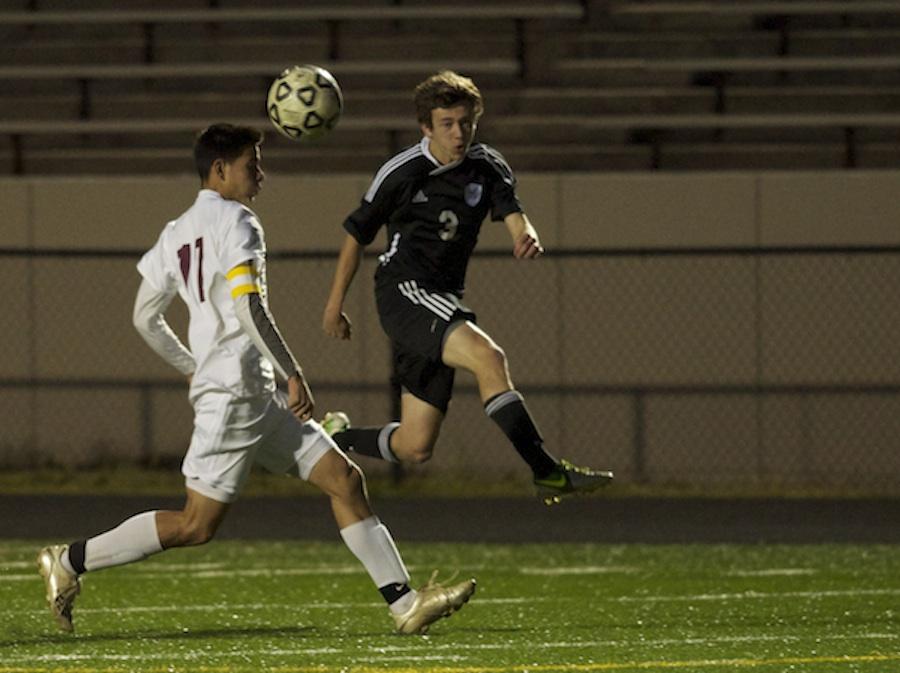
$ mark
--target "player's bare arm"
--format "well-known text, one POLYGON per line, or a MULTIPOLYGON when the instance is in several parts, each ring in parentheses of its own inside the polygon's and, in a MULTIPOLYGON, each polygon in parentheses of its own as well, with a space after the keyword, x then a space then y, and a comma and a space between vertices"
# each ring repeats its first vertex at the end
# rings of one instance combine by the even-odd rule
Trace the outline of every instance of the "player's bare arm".
POLYGON ((341 248, 332 285, 323 315, 323 329, 329 336, 345 340, 350 339, 352 334, 352 324, 343 309, 343 305, 346 294, 359 267, 363 252, 363 246, 352 236, 347 233, 341 248))
POLYGON ((541 255, 544 251, 536 231, 525 213, 521 212, 515 212, 506 216, 504 220, 513 241, 513 256, 518 259, 532 259, 541 255))
POLYGON ((288 405, 293 414, 300 420, 305 422, 311 419, 314 411, 315 403, 310 389, 301 371, 289 377, 287 381, 288 389, 288 405))

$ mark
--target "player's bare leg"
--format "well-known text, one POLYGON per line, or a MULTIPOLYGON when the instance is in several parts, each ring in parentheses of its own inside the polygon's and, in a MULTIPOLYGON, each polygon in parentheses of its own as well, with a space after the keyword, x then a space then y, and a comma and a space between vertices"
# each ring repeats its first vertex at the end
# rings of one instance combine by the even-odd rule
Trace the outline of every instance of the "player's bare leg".
POLYGON ((156 512, 157 535, 163 549, 204 544, 212 539, 226 515, 230 505, 210 498, 188 488, 184 507, 181 511, 163 510, 156 512))
POLYGON ((525 462, 531 467, 538 496, 547 504, 559 503, 561 497, 592 492, 609 483, 613 477, 611 472, 579 467, 566 460, 558 460, 545 450, 543 440, 521 394, 513 388, 505 354, 489 335, 473 323, 467 322, 451 330, 444 343, 443 360, 448 366, 466 369, 475 375, 486 412, 507 436, 525 462))
POLYGON ((445 415, 439 409, 409 393, 404 393, 401 397, 401 421, 391 436, 389 446, 391 451, 400 462, 422 463, 427 462, 432 456, 445 415))
POLYGON ((442 354, 443 362, 448 366, 469 371, 476 377, 481 399, 485 402, 495 396, 512 389, 513 385, 510 378, 507 360, 503 350, 490 336, 475 324, 467 321, 451 330, 444 343, 442 354))
POLYGON ((363 476, 358 467, 336 451, 329 451, 318 461, 310 474, 308 481, 319 488, 330 498, 333 514, 339 527, 343 528, 363 520, 373 515, 366 496, 363 476))

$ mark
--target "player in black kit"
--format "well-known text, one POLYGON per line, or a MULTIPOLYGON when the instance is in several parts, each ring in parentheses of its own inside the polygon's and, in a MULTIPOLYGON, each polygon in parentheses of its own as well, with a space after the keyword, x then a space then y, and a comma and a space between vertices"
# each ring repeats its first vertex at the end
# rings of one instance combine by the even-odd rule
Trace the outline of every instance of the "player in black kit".
POLYGON ((481 95, 472 80, 447 70, 427 79, 415 88, 415 104, 424 139, 387 160, 376 174, 359 207, 344 221, 345 236, 323 318, 323 331, 336 338, 350 339, 352 325, 343 310, 344 298, 359 265, 364 247, 372 242, 382 226, 388 226, 388 248, 379 258, 375 294, 380 321, 393 346, 395 372, 402 386, 401 422, 373 428, 350 428, 345 415, 326 416, 325 425, 335 431, 334 439, 343 449, 391 461, 425 462, 430 458, 451 397, 456 367, 474 373, 486 413, 497 423, 532 470, 538 495, 549 504, 566 495, 593 491, 611 481, 613 473, 578 467, 549 454, 521 394, 513 388, 504 352, 476 323, 476 315, 461 303, 467 266, 485 216, 505 223, 512 237, 514 257, 526 260, 539 257, 544 250, 516 195, 515 177, 502 155, 484 143, 472 143, 483 106, 481 95))

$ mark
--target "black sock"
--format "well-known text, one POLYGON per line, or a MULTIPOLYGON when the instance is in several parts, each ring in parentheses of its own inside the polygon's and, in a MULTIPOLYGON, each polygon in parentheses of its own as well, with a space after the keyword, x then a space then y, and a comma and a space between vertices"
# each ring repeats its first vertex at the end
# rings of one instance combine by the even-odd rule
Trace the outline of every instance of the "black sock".
POLYGON ((377 443, 377 439, 380 428, 365 427, 363 428, 351 428, 334 434, 332 438, 338 445, 343 450, 347 452, 353 452, 378 458, 381 458, 377 443))
POLYGON ((85 552, 86 540, 80 540, 70 544, 68 549, 69 561, 76 573, 80 575, 86 572, 85 564, 85 552))
POLYGON ((409 584, 403 584, 390 584, 379 588, 379 591, 389 605, 392 604, 398 600, 403 596, 410 592, 409 584))
POLYGON ((342 450, 393 462, 398 462, 389 447, 391 435, 400 423, 390 423, 382 427, 373 427, 351 428, 334 434, 332 438, 342 450))
POLYGON ((520 455, 531 468, 536 479, 545 478, 557 468, 557 460, 545 451, 542 438, 520 393, 512 390, 494 396, 485 403, 485 410, 489 417, 493 419, 512 443, 520 455))

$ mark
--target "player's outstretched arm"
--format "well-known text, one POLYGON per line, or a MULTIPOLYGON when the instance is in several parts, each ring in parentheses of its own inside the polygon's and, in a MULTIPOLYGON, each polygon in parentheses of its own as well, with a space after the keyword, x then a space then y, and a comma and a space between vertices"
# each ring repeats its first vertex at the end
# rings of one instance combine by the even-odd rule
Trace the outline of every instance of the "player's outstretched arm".
POLYGON ((504 221, 513 240, 513 256, 518 259, 531 259, 539 257, 544 251, 536 231, 525 213, 521 212, 515 212, 505 216, 504 221))
POLYGON ((351 338, 352 325, 347 315, 343 311, 343 304, 348 290, 359 267, 363 252, 363 246, 351 235, 347 234, 342 245, 336 267, 332 285, 324 311, 322 324, 324 332, 332 337, 346 340, 351 338))
POLYGON ((167 362, 188 377, 194 372, 196 365, 193 355, 172 330, 165 319, 164 314, 176 293, 162 292, 155 289, 146 279, 142 279, 135 301, 133 312, 133 324, 146 343, 167 362))

